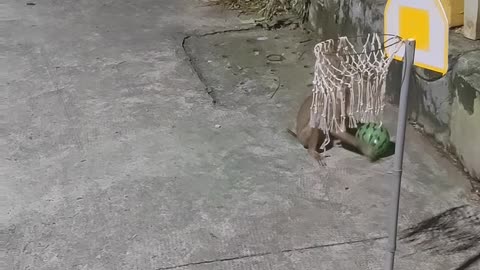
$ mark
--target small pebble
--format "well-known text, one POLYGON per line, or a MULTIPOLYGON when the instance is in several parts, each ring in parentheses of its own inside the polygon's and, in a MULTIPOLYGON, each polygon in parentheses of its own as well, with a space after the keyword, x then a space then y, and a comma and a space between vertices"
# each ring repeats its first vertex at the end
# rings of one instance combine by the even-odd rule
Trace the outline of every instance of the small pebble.
POLYGON ((215 128, 221 128, 221 125, 217 124, 216 123, 215 128))

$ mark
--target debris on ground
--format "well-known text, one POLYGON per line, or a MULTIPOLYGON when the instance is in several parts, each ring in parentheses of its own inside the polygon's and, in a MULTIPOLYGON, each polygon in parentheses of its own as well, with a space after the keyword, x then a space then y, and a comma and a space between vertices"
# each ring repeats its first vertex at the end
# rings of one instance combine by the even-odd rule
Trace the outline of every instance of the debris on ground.
POLYGON ((291 13, 296 13, 294 14, 299 15, 302 21, 306 21, 308 17, 308 11, 311 1, 312 0, 215 0, 216 3, 225 7, 229 9, 235 10, 239 10, 243 13, 248 14, 252 14, 256 13, 266 17, 267 20, 271 20, 275 16, 291 13))

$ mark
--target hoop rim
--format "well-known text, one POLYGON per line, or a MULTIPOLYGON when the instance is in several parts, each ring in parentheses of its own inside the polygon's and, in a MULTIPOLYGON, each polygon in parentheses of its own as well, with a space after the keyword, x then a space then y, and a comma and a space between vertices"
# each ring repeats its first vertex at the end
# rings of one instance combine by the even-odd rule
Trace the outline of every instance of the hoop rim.
MULTIPOLYGON (((332 38, 320 40, 317 44, 317 45, 321 43, 329 40, 338 41, 342 38, 353 39, 355 38, 368 37, 368 35, 376 34, 379 36, 383 36, 384 38, 381 47, 373 50, 369 50, 368 53, 380 51, 385 49, 396 45, 399 43, 403 42, 403 38, 397 35, 391 34, 385 34, 372 33, 368 34, 353 36, 339 36, 336 38, 332 38), (396 38, 399 41, 387 46, 385 46, 386 43, 391 40, 396 38), (390 38, 386 40, 385 37, 390 37, 390 38)), ((350 53, 346 54, 342 53, 323 53, 324 55, 337 56, 343 56, 358 55, 367 54, 364 52, 358 52, 356 53, 350 53)))

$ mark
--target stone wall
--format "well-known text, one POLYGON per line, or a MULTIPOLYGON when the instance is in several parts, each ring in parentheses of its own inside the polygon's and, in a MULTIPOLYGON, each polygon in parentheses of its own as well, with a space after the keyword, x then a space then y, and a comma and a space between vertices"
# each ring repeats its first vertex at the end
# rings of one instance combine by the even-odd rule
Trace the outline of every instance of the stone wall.
MULTIPOLYGON (((466 39, 460 34, 451 31, 449 48, 450 70, 445 77, 437 79, 439 75, 417 69, 411 84, 410 107, 410 119, 422 126, 427 134, 432 135, 437 141, 456 154, 470 175, 476 178, 480 178, 480 144, 476 142, 480 139, 480 41, 471 41, 466 39)), ((342 35, 352 36, 365 34, 371 32, 383 33, 383 13, 386 0, 313 0, 310 6, 309 19, 310 27, 324 38, 332 38, 342 35)), ((401 63, 393 63, 388 80, 388 89, 387 94, 392 104, 398 104, 401 67, 401 63)))

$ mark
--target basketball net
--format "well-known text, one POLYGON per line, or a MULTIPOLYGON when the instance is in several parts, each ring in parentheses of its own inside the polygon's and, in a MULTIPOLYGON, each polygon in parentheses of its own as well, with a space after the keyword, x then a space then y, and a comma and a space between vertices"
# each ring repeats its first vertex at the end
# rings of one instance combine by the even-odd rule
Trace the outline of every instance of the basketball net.
MULTIPOLYGON (((382 116, 385 103, 385 92, 388 69, 393 59, 394 52, 389 57, 385 57, 383 42, 378 34, 369 34, 361 47, 361 51, 357 51, 347 37, 341 37, 335 40, 331 39, 317 44, 314 49, 316 59, 313 84, 313 99, 311 108, 310 127, 321 129, 327 136, 321 147, 323 151, 330 141, 329 130, 344 132, 347 126, 351 128, 357 127, 357 122, 378 122, 382 116)), ((394 46, 398 46, 398 51, 403 44, 398 37, 394 46)))

